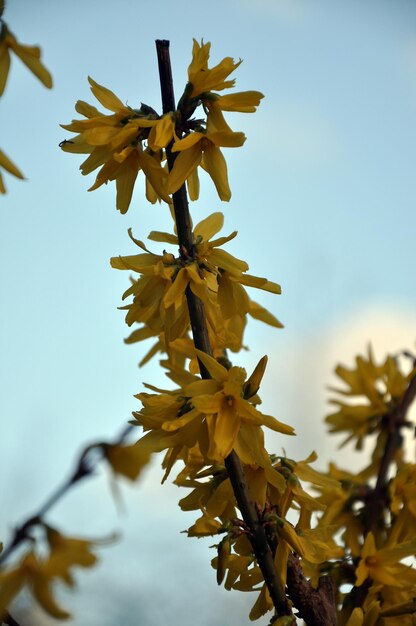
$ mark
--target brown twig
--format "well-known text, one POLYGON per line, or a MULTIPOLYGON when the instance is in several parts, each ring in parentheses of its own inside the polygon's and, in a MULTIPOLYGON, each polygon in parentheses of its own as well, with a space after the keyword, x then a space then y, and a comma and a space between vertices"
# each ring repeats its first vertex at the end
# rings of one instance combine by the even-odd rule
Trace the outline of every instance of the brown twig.
MULTIPOLYGON (((291 611, 286 596, 275 567, 272 553, 249 492, 242 465, 238 455, 233 451, 225 460, 227 470, 240 511, 251 532, 250 538, 257 561, 262 572, 276 611, 280 615, 290 615, 291 611)), ((185 183, 173 196, 174 211, 180 251, 186 250, 188 257, 194 255, 194 246, 191 221, 185 183)), ((169 51, 169 41, 157 39, 156 43, 163 108, 163 113, 176 111, 169 51)), ((186 294, 191 325, 195 347, 211 355, 211 350, 206 323, 203 304, 188 287, 186 294)), ((169 171, 173 166, 176 156, 171 150, 171 144, 166 149, 169 171)), ((202 378, 210 378, 209 373, 200 362, 200 370, 202 378)))
POLYGON ((387 494, 388 475, 390 467, 394 460, 395 451, 402 445, 402 440, 401 429, 409 425, 406 419, 407 413, 416 396, 416 375, 411 380, 399 404, 383 417, 382 428, 386 436, 386 443, 380 461, 376 484, 374 489, 370 489, 368 494, 365 498, 365 529, 367 534, 370 530, 375 531, 380 527, 380 523, 382 519, 383 508, 387 507, 388 503, 386 502, 387 494))
MULTIPOLYGON (((44 517, 55 504, 74 486, 84 478, 91 476, 95 473, 96 465, 92 460, 89 453, 92 449, 102 447, 103 443, 95 443, 87 446, 82 452, 77 462, 75 469, 68 479, 54 491, 36 513, 15 529, 13 537, 10 543, 3 551, 0 556, 0 564, 4 563, 13 551, 23 542, 31 539, 30 530, 35 526, 41 524, 44 517)), ((119 436, 115 439, 114 444, 118 444, 123 441, 133 427, 129 425, 122 430, 119 436)))

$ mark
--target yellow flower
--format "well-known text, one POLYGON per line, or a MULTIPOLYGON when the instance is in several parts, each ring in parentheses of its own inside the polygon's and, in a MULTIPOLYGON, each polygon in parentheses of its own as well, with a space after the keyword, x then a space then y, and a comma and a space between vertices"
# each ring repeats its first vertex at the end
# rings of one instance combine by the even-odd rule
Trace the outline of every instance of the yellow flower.
POLYGON ((368 577, 375 583, 395 587, 407 587, 416 585, 416 570, 399 562, 404 558, 416 554, 416 540, 409 541, 395 546, 378 549, 376 547, 374 536, 370 531, 366 537, 361 553, 361 557, 356 572, 356 587, 361 586, 368 577))
POLYGON ((132 304, 127 306, 126 322, 129 326, 134 322, 144 323, 148 327, 147 331, 140 331, 140 340, 156 334, 164 333, 167 343, 186 334, 189 326, 189 316, 186 303, 185 290, 187 283, 186 277, 191 278, 198 282, 203 282, 194 270, 190 269, 186 274, 179 276, 182 269, 177 259, 171 254, 166 253, 159 255, 151 253, 141 241, 134 238, 129 229, 129 236, 135 244, 146 252, 142 254, 111 258, 110 263, 113 268, 124 270, 129 269, 142 275, 125 293, 123 298, 133 295, 134 299, 132 304), (185 276, 185 286, 181 283, 185 276), (172 282, 175 277, 178 279, 172 282))
POLYGON ((174 136, 174 118, 168 115, 159 119, 155 111, 144 105, 138 110, 124 105, 120 99, 111 91, 89 78, 92 93, 103 106, 113 113, 105 115, 92 106, 79 100, 74 108, 87 119, 73 121, 61 127, 78 134, 71 140, 62 142, 61 147, 66 152, 90 154, 80 167, 84 176, 100 167, 95 183, 88 191, 92 191, 111 180, 116 180, 117 197, 116 206, 121 213, 126 213, 130 205, 135 183, 139 170, 144 172, 148 186, 148 195, 152 192, 168 203, 172 202, 166 191, 167 171, 162 167, 158 147, 158 143, 169 142, 174 136), (149 146, 145 147, 143 142, 149 139, 149 146))
POLYGON ((349 433, 342 445, 356 438, 356 449, 361 449, 365 436, 380 431, 383 418, 388 412, 394 410, 403 396, 410 381, 416 373, 416 367, 406 374, 402 372, 399 359, 389 355, 381 365, 376 364, 369 346, 368 357, 360 356, 356 357, 356 367, 349 369, 341 365, 336 368, 336 372, 346 385, 346 388, 329 388, 347 398, 358 396, 358 402, 356 398, 350 403, 343 400, 334 399, 330 401, 337 406, 338 410, 325 418, 330 427, 330 432, 336 433, 345 431, 349 433))
POLYGON ((10 49, 16 54, 26 66, 42 83, 46 88, 52 88, 52 78, 49 72, 42 63, 40 59, 41 51, 38 46, 31 46, 20 44, 15 37, 9 30, 6 24, 2 21, 0 35, 0 97, 3 93, 7 82, 10 65, 10 49))
MULTIPOLYGON (((131 202, 134 187, 137 176, 140 170, 142 170, 153 189, 156 191, 158 197, 169 203, 170 199, 164 188, 167 180, 167 172, 161 166, 159 161, 151 154, 149 150, 143 150, 140 142, 135 145, 128 146, 119 153, 115 154, 107 160, 98 173, 95 182, 87 191, 92 191, 112 180, 116 180, 116 208, 123 214, 127 212, 131 202)), ((137 128, 134 133, 137 134, 137 128)))
MULTIPOLYGON (((204 415, 208 430, 209 446, 207 453, 208 458, 218 461, 225 459, 232 451, 242 423, 259 427, 263 425, 283 434, 294 434, 293 428, 280 422, 273 417, 263 414, 244 398, 244 387, 246 380, 246 373, 244 369, 239 367, 232 367, 228 370, 207 354, 197 350, 198 357, 210 373, 211 379, 197 381, 188 385, 184 389, 184 396, 189 397, 192 405, 199 413, 204 415)), ((164 428, 169 431, 176 430, 181 427, 182 421, 180 417, 177 421, 165 423, 164 428)))
POLYGON ((169 176, 167 186, 168 193, 175 193, 193 173, 202 162, 204 168, 212 178, 221 201, 230 201, 231 193, 228 182, 227 165, 219 147, 238 147, 244 144, 246 138, 244 133, 227 130, 209 132, 193 132, 173 144, 172 152, 179 152, 169 176))
POLYGON ((190 96, 194 98, 205 92, 216 90, 220 91, 224 89, 233 87, 236 80, 225 80, 241 63, 242 61, 235 63, 233 59, 229 57, 224 58, 221 62, 211 69, 207 68, 211 45, 208 41, 205 45, 202 40, 200 45, 194 38, 193 42, 192 61, 188 68, 188 80, 191 85, 190 96))
POLYGON ((195 524, 190 527, 187 532, 189 537, 202 537, 211 536, 223 532, 222 524, 217 521, 210 516, 205 513, 201 517, 196 520, 195 524))
MULTIPOLYGON (((134 331, 127 341, 131 343, 159 335, 158 343, 151 352, 151 356, 161 350, 171 355, 173 350, 179 352, 191 360, 191 371, 195 371, 196 358, 193 349, 189 347, 188 335, 190 324, 186 298, 187 287, 204 302, 209 335, 214 355, 219 357, 224 349, 241 350, 244 329, 247 315, 276 327, 281 327, 280 323, 272 314, 249 298, 243 285, 260 288, 275 293, 280 293, 280 286, 266 279, 245 274, 249 264, 220 248, 237 235, 236 231, 227 236, 211 239, 222 227, 224 219, 222 213, 213 213, 196 225, 193 232, 194 240, 193 253, 187 258, 177 257, 165 251, 162 256, 149 252, 142 242, 135 239, 129 230, 130 237, 146 254, 111 258, 111 266, 117 269, 129 269, 141 275, 123 295, 123 299, 133 295, 133 303, 121 308, 127 309, 126 322, 129 326, 134 322, 146 325, 134 331), (183 342, 174 344, 177 339, 183 342)), ((153 241, 179 246, 177 235, 153 230, 148 238, 153 241)))
POLYGON ((175 118, 174 114, 170 112, 162 117, 161 119, 157 120, 155 125, 151 128, 148 139, 148 144, 154 152, 164 149, 173 139, 177 139, 175 131, 175 118))
POLYGON ((232 131, 227 123, 223 115, 223 111, 244 112, 244 113, 255 112, 256 108, 260 104, 260 100, 264 97, 260 92, 254 91, 249 91, 245 92, 239 92, 222 96, 211 92, 203 95, 201 101, 208 112, 207 125, 211 131, 232 131))
POLYGON ((97 557, 90 549, 99 543, 108 543, 109 539, 100 542, 68 537, 45 525, 46 537, 49 548, 49 554, 45 557, 38 557, 34 551, 27 552, 19 564, 11 569, 0 572, 0 616, 4 614, 11 601, 26 584, 36 600, 47 613, 58 619, 67 619, 71 615, 57 603, 53 593, 53 585, 56 580, 60 580, 70 587, 74 587, 74 581, 71 570, 74 566, 85 567, 92 567, 97 561, 97 557))
POLYGON ((17 167, 7 156, 4 152, 0 150, 0 193, 5 193, 6 191, 1 172, 1 168, 2 168, 19 179, 23 179, 24 177, 23 175, 17 167))
POLYGON ((148 464, 150 457, 150 453, 146 452, 134 445, 126 445, 118 444, 108 445, 109 444, 102 446, 104 454, 114 473, 122 475, 133 481, 137 479, 143 468, 148 464))
POLYGON ((258 386, 264 369, 264 358, 247 382, 245 371, 239 367, 232 367, 228 370, 211 357, 197 350, 198 359, 203 362, 212 377, 208 380, 202 380, 183 371, 179 378, 171 371, 172 380, 181 380, 181 387, 173 391, 159 390, 148 385, 147 387, 160 393, 155 394, 141 393, 136 396, 143 403, 143 409, 133 414, 138 424, 150 432, 140 439, 137 446, 152 453, 170 448, 169 463, 166 467, 168 473, 176 460, 187 455, 190 449, 195 447, 205 463, 222 463, 234 447, 243 463, 263 468, 262 474, 252 478, 256 493, 264 493, 267 478, 279 491, 284 487, 284 480, 273 470, 264 446, 264 436, 260 427, 264 425, 278 432, 286 434, 294 434, 292 428, 257 410, 252 403, 256 402, 256 396, 252 397, 253 388, 258 386), (251 403, 247 400, 252 396, 251 403))

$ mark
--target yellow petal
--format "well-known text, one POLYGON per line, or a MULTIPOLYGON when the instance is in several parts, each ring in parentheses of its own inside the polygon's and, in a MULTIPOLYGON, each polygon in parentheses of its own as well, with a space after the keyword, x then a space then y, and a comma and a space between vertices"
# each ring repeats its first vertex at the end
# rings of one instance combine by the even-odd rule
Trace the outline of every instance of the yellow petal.
POLYGON ((10 65, 10 56, 8 48, 4 40, 0 44, 0 96, 3 94, 7 81, 10 65))
POLYGON ((220 456, 225 459, 233 449, 235 440, 238 434, 240 424, 240 420, 237 414, 232 410, 227 411, 223 404, 223 410, 217 416, 215 434, 214 433, 216 447, 220 456))
POLYGON ((228 147, 239 147, 243 145, 246 139, 245 133, 240 132, 220 131, 216 131, 208 134, 207 137, 212 143, 217 146, 228 147))
POLYGON ((94 148, 86 143, 84 138, 82 134, 79 134, 69 140, 65 140, 60 143, 59 146, 63 151, 72 153, 81 154, 88 154, 93 152, 94 148))
POLYGON ((158 160, 150 155, 147 151, 143 151, 139 150, 138 152, 140 164, 151 185, 161 199, 170 204, 172 201, 168 194, 166 187, 167 179, 167 173, 158 160))
POLYGON ((198 143, 197 143, 188 149, 181 152, 176 158, 172 169, 168 176, 167 189, 167 193, 170 194, 174 193, 178 190, 197 168, 201 161, 202 155, 201 149, 198 143))
POLYGON ((194 229, 194 234, 196 238, 201 237, 203 241, 207 241, 211 239, 214 235, 222 229, 224 221, 224 215, 220 212, 215 212, 197 224, 194 229))
POLYGON ((243 92, 237 92, 221 96, 219 96, 217 101, 221 109, 227 111, 250 112, 255 112, 256 108, 260 103, 260 100, 265 96, 257 91, 247 91, 243 92))
POLYGON ((244 395, 245 399, 248 399, 255 395, 258 391, 266 368, 268 359, 267 355, 265 355, 259 361, 250 377, 248 378, 243 387, 244 391, 244 395))
POLYGON ((236 315, 244 316, 248 311, 250 307, 250 300, 244 288, 238 283, 229 279, 224 273, 219 280, 218 295, 218 302, 220 306, 222 314, 225 320, 229 319, 236 315))
POLYGON ((196 417, 198 416, 198 411, 194 410, 191 410, 186 413, 180 417, 175 418, 174 420, 168 421, 163 422, 162 429, 168 432, 172 432, 180 429, 184 427, 196 417))
POLYGON ((173 244, 174 245, 178 245, 178 238, 177 236, 170 233, 158 231, 151 231, 147 238, 150 240, 160 242, 173 244))
POLYGON ((185 291, 187 286, 189 282, 189 277, 185 267, 179 270, 173 283, 167 292, 165 296, 163 301, 166 308, 167 308, 176 303, 180 303, 185 296, 185 291))
POLYGON ((98 126, 85 131, 83 134, 86 142, 93 146, 98 146, 107 144, 111 142, 114 137, 120 133, 120 129, 118 127, 106 126, 98 126))
POLYGON ((183 389, 184 395, 187 397, 191 397, 208 394, 213 395, 218 391, 220 387, 216 381, 212 379, 207 379, 203 380, 199 379, 184 386, 183 389))
POLYGON ((99 102, 107 109, 117 113, 121 110, 128 110, 123 104, 119 98, 110 90, 97 83, 90 77, 88 77, 92 92, 99 102))
POLYGON ((197 132, 192 132, 182 139, 175 141, 172 147, 172 152, 176 152, 181 151, 188 150, 194 146, 206 137, 205 133, 197 132))
POLYGON ((190 175, 187 179, 187 187, 190 200, 194 201, 198 200, 199 196, 199 192, 200 188, 198 172, 196 168, 190 175))
POLYGON ((209 260, 220 269, 228 271, 231 274, 236 275, 240 278, 241 273, 247 271, 249 267, 246 262, 235 257, 226 251, 219 249, 213 249, 209 256, 209 260))
POLYGON ((219 412, 221 408, 222 399, 220 395, 209 395, 205 394, 192 397, 192 403, 195 408, 199 411, 206 414, 215 414, 219 412))
POLYGON ((195 524, 188 529, 188 536, 191 537, 197 536, 198 537, 208 536, 216 534, 221 531, 222 527, 221 523, 214 519, 210 517, 204 513, 200 518, 196 520, 195 524))
POLYGON ((137 155, 134 151, 132 155, 125 160, 117 172, 116 179, 116 187, 117 191, 116 202, 116 207, 122 214, 126 213, 130 205, 135 182, 138 174, 139 167, 137 155))
POLYGON ((217 190, 218 195, 222 201, 229 201, 231 197, 231 193, 228 182, 228 178, 226 161, 219 148, 212 144, 208 144, 204 152, 204 166, 211 177, 217 190))
MULTIPOLYGON (((110 153, 106 147, 98 147, 93 149, 93 150, 89 157, 80 165, 80 169, 83 175, 87 175, 105 163, 110 157, 110 153)), ((68 151, 71 152, 71 151, 68 147, 68 151)))
POLYGON ((40 48, 36 46, 29 46, 18 44, 17 42, 11 45, 11 47, 15 53, 28 68, 42 83, 46 88, 51 88, 53 83, 51 74, 49 72, 40 60, 40 48))
POLYGON ((277 328, 283 328, 283 324, 271 313, 263 307, 254 301, 250 301, 250 307, 248 312, 252 317, 270 325, 277 328))
POLYGON ((24 179, 23 175, 17 167, 7 156, 4 152, 0 150, 0 167, 4 168, 6 170, 11 174, 20 179, 24 179))
POLYGON ((278 284, 263 278, 258 277, 246 274, 244 274, 240 281, 243 285, 259 288, 268 291, 272 293, 279 294, 281 293, 281 288, 278 284))
POLYGON ((123 475, 133 481, 136 480, 143 468, 148 464, 150 457, 149 451, 139 447, 135 445, 110 445, 104 450, 106 459, 107 459, 115 473, 123 475))
POLYGON ((201 361, 208 371, 212 378, 220 382, 225 381, 228 377, 228 372, 226 368, 221 365, 211 356, 205 353, 200 350, 196 350, 197 356, 200 361, 201 361))
POLYGON ((273 604, 267 589, 266 584, 264 584, 256 601, 249 613, 249 618, 253 621, 259 618, 266 613, 272 608, 273 604))
POLYGON ((86 101, 78 100, 75 105, 75 110, 82 115, 83 115, 87 118, 91 118, 93 117, 100 116, 101 114, 96 107, 85 102, 86 101))
POLYGON ((27 571, 25 567, 25 561, 24 561, 13 569, 8 571, 4 570, 0 572, 0 618, 3 616, 5 611, 22 588, 26 581, 26 577, 27 571))
POLYGON ((57 619, 67 619, 72 615, 60 607, 53 596, 51 588, 51 579, 45 578, 41 576, 37 576, 33 582, 32 590, 34 596, 41 606, 48 614, 57 619))
POLYGON ((196 74, 202 70, 206 70, 208 66, 208 62, 210 51, 211 44, 208 41, 205 45, 202 40, 200 45, 195 39, 193 39, 192 60, 188 68, 188 79, 191 83, 196 74))
POLYGON ((207 122, 206 127, 208 133, 219 131, 233 132, 227 123, 224 117, 221 109, 219 105, 216 100, 212 100, 209 98, 205 99, 204 97, 204 102, 207 106, 208 110, 207 122))
POLYGON ((173 115, 171 112, 162 117, 161 119, 156 122, 151 131, 148 138, 148 145, 155 151, 159 150, 167 146, 172 139, 174 135, 175 123, 173 115))

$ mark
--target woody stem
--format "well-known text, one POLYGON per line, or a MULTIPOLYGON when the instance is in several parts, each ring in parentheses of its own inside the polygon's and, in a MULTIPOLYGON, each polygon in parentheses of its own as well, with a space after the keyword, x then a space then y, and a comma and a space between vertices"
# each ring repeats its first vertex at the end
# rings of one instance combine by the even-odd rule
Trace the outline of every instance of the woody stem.
MULTIPOLYGON (((233 450, 224 461, 234 492, 235 497, 243 518, 250 530, 249 537, 258 563, 277 613, 282 616, 291 614, 284 590, 274 564, 274 559, 263 528, 253 502, 251 498, 241 462, 237 454, 233 450)), ((195 253, 190 213, 185 183, 178 191, 173 194, 173 204, 180 252, 181 256, 193 257, 195 253)), ((194 343, 196 348, 208 354, 212 354, 208 333, 203 303, 188 287, 186 293, 188 308, 194 343)), ((175 103, 169 49, 169 41, 163 40, 156 40, 163 110, 164 114, 175 111, 175 103)), ((168 167, 170 171, 175 163, 176 154, 172 152, 172 142, 166 149, 168 167)), ((209 373, 201 362, 199 362, 201 377, 205 379, 210 378, 209 373)))

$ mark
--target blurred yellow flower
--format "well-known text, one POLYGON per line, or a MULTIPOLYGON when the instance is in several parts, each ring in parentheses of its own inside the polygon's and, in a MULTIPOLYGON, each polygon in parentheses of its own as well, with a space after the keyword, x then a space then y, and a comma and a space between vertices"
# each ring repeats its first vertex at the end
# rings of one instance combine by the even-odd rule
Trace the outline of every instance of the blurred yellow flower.
POLYGON ((416 570, 399 562, 406 557, 416 554, 416 540, 405 542, 392 547, 377 549, 373 533, 369 532, 366 537, 361 553, 361 557, 356 572, 356 586, 360 587, 368 577, 375 583, 388 586, 397 587, 407 587, 416 585, 416 570))
POLYGON ((396 357, 388 355, 384 362, 378 365, 375 361, 370 346, 367 357, 357 355, 355 367, 350 369, 340 365, 335 370, 346 386, 346 388, 330 387, 331 390, 343 396, 347 399, 352 398, 351 402, 332 398, 330 402, 338 407, 337 411, 327 416, 326 421, 329 425, 330 432, 336 433, 345 432, 349 433, 342 445, 356 438, 356 448, 361 449, 365 437, 370 434, 380 432, 383 418, 388 412, 395 409, 403 396, 410 381, 416 375, 416 368, 411 369, 406 375, 402 370, 400 360, 396 357))
POLYGON ((3 93, 8 79, 10 64, 10 51, 12 51, 41 82, 46 88, 51 88, 53 81, 50 73, 42 63, 40 59, 41 55, 41 49, 37 46, 30 46, 19 43, 14 35, 10 31, 4 21, 0 25, 0 97, 3 93))
POLYGON ((3 169, 9 173, 22 180, 24 177, 23 175, 17 167, 7 156, 1 149, 0 151, 0 193, 4 194, 6 191, 2 176, 1 169, 3 169))
POLYGON ((70 587, 74 586, 74 581, 71 570, 74 566, 85 567, 92 567, 98 561, 92 549, 95 545, 107 543, 115 538, 99 541, 92 541, 76 538, 67 537, 52 528, 45 526, 46 537, 49 548, 49 554, 44 557, 40 557, 32 550, 24 555, 20 562, 10 569, 6 569, 0 572, 0 616, 4 615, 5 611, 12 600, 26 584, 39 604, 48 614, 57 619, 66 619, 70 617, 69 613, 59 605, 54 596, 53 587, 55 581, 60 580, 70 587))

